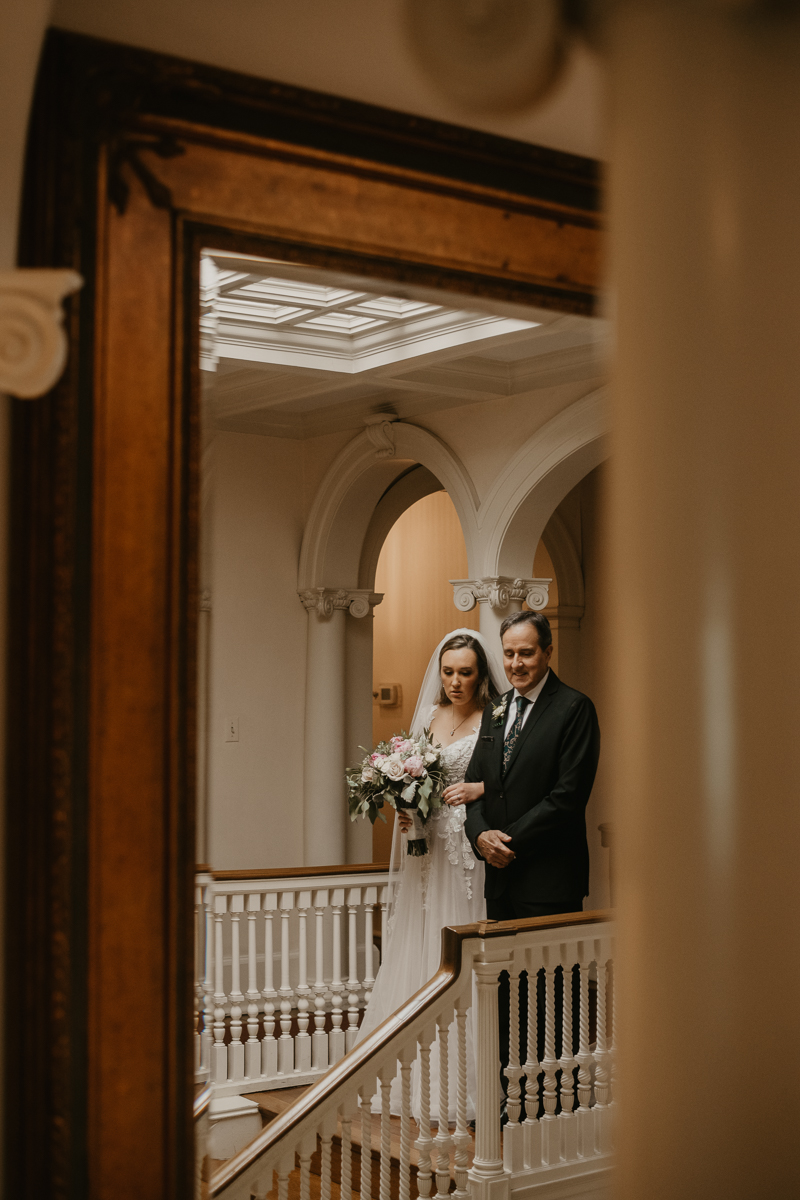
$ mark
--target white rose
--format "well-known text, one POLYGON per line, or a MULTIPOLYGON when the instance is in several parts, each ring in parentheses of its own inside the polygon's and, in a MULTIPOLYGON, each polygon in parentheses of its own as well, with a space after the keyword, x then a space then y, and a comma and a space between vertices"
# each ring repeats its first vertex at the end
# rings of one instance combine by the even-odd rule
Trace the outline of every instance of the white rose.
POLYGON ((402 762, 393 755, 386 760, 381 769, 386 778, 394 782, 402 779, 405 773, 402 762))
POLYGON ((424 761, 427 763, 431 763, 435 761, 437 757, 436 753, 432 751, 427 751, 424 757, 424 761))
POLYGON ((367 767, 362 770, 361 777, 361 781, 365 783, 373 782, 375 779, 375 770, 371 767, 367 767))

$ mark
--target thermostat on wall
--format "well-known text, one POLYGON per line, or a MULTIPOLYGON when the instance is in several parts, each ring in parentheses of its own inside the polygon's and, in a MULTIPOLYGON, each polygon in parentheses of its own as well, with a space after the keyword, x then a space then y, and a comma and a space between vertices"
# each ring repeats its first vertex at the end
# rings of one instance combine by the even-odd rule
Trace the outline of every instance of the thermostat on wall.
POLYGON ((402 685, 398 684, 384 684, 378 686, 377 692, 373 693, 378 702, 381 707, 394 707, 402 705, 402 685))

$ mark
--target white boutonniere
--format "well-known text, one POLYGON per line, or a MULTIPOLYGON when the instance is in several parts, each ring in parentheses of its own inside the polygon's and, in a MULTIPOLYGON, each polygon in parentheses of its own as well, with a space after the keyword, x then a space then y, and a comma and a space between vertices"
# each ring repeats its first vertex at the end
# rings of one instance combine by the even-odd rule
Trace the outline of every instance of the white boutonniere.
POLYGON ((507 709, 507 696, 504 696, 499 704, 494 707, 492 711, 493 725, 495 727, 501 725, 505 720, 507 709))

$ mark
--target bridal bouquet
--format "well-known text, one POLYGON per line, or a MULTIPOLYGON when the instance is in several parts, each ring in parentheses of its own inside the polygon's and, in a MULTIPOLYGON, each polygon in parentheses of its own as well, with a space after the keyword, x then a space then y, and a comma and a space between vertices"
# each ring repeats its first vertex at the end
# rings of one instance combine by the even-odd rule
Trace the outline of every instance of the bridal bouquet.
POLYGON ((413 827, 409 834, 407 853, 420 857, 428 852, 424 826, 431 812, 442 806, 442 794, 446 786, 445 769, 441 761, 441 748, 434 744, 428 728, 418 738, 412 738, 403 733, 377 745, 373 753, 367 753, 361 764, 347 770, 348 802, 351 821, 367 815, 373 824, 378 816, 385 821, 381 810, 386 803, 397 809, 407 810, 412 819, 413 827))

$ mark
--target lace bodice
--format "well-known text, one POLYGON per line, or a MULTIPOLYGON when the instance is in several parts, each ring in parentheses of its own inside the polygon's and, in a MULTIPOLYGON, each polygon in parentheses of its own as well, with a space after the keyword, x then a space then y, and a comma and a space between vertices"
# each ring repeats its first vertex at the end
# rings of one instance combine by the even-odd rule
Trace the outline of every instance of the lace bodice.
MULTIPOLYGON (((432 814, 427 826, 426 835, 429 842, 435 836, 444 840, 448 861, 453 868, 460 871, 467 897, 470 901, 473 895, 472 884, 476 862, 471 846, 464 831, 467 812, 467 805, 450 806, 444 805, 432 814)), ((442 749, 442 760, 446 768, 448 786, 463 780, 477 741, 477 732, 462 738, 442 749)), ((436 712, 437 706, 432 707, 429 717, 429 722, 436 712)))

